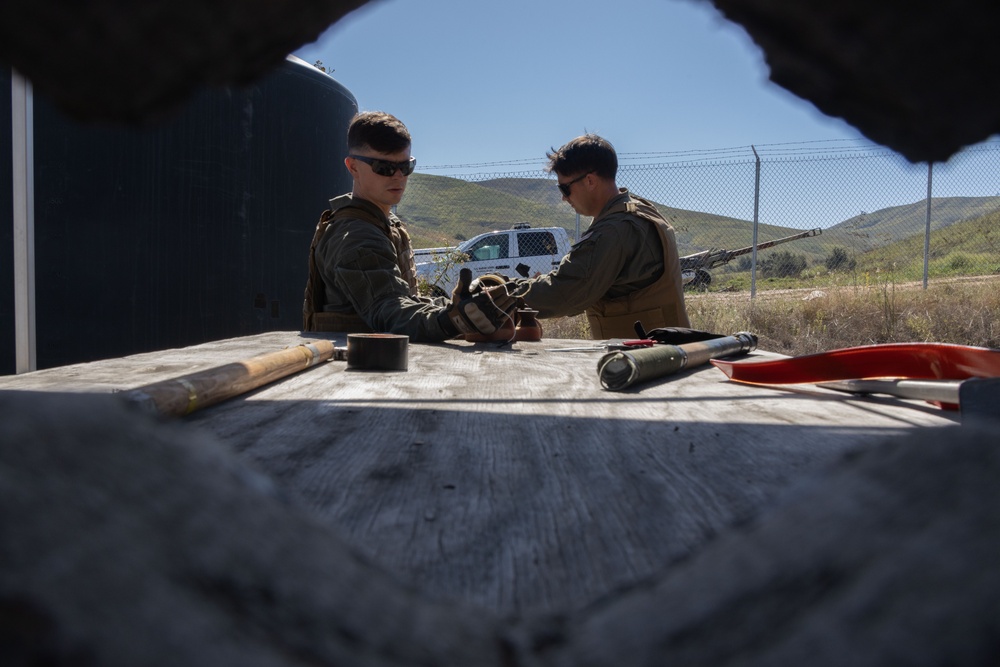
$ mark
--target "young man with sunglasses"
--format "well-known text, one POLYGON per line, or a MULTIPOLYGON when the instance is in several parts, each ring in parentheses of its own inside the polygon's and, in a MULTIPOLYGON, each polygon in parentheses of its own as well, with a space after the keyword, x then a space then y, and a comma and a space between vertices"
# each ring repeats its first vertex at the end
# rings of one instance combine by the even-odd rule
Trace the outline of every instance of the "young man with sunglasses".
POLYGON ((490 336, 503 329, 517 303, 502 286, 472 294, 468 291, 471 275, 464 276, 451 300, 419 296, 410 236, 401 220, 392 213, 392 207, 400 202, 416 160, 410 155, 411 139, 407 128, 394 116, 381 112, 366 112, 356 115, 348 128, 348 155, 344 162, 353 179, 353 191, 330 200, 330 209, 322 214, 309 253, 309 273, 304 302, 304 328, 308 331, 348 332, 382 332, 408 335, 414 341, 439 341, 465 334, 490 336))
POLYGON ((616 152, 608 141, 594 134, 588 134, 574 139, 557 150, 547 153, 549 171, 556 174, 562 198, 579 214, 594 217, 593 222, 554 271, 536 278, 515 280, 510 292, 519 296, 543 318, 575 315, 586 311, 593 339, 634 338, 637 320, 647 330, 663 327, 689 327, 674 231, 652 203, 618 187, 616 181, 618 165, 616 152))

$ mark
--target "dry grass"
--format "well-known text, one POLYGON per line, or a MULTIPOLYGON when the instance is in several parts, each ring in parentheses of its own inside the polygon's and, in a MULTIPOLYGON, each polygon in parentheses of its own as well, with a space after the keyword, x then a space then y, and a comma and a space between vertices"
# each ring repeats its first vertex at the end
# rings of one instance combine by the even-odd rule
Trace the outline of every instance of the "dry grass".
POLYGON ((543 336, 546 338, 569 339, 590 339, 590 330, 588 322, 584 315, 570 317, 564 317, 540 320, 543 330, 543 336))
MULTIPOLYGON (((713 293, 693 295, 686 301, 693 328, 723 333, 749 331, 759 336, 759 349, 796 356, 861 345, 898 342, 938 342, 1000 348, 1000 280, 931 283, 925 291, 919 286, 901 285, 887 279, 861 287, 842 287, 820 291, 801 290, 778 293, 761 292, 752 302, 747 293, 713 293)), ((589 338, 589 330, 584 316, 543 321, 545 338, 589 338)))

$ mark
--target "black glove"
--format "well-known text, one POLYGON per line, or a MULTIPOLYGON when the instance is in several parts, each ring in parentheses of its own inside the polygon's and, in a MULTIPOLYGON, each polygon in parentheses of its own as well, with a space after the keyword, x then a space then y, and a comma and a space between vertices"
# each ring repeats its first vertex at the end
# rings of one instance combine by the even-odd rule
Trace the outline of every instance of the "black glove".
POLYGON ((486 289, 474 295, 469 292, 472 279, 471 269, 463 268, 460 272, 460 278, 453 292, 452 300, 446 311, 447 318, 457 331, 462 334, 472 334, 491 335, 513 319, 512 312, 516 309, 517 303, 515 298, 508 295, 503 285, 486 289))
POLYGON ((671 327, 655 328, 647 331, 642 327, 641 322, 637 321, 634 326, 637 336, 641 339, 647 339, 660 343, 678 345, 716 339, 725 337, 727 335, 681 327, 671 327))

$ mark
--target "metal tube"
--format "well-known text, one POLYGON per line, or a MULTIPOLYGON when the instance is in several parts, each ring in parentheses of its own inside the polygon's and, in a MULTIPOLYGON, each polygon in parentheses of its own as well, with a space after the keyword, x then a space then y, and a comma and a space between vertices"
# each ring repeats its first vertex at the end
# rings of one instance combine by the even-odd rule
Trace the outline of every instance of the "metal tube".
POLYGON ((933 163, 928 160, 927 185, 926 210, 926 217, 924 247, 923 288, 926 291, 928 284, 929 262, 929 245, 931 226, 931 209, 932 187, 932 169, 933 163))
POLYGON ((870 379, 852 379, 846 380, 818 383, 819 387, 856 394, 884 394, 898 397, 954 404, 958 404, 960 387, 964 380, 892 380, 870 379))
POLYGON ((13 220, 13 246, 15 350, 15 373, 29 372, 37 369, 35 317, 34 199, 33 126, 33 102, 30 82, 13 69, 11 73, 13 220))
POLYGON ((759 204, 760 174, 760 158, 756 151, 755 147, 751 145, 752 150, 755 156, 755 182, 754 203, 752 252, 751 261, 751 299, 755 299, 756 291, 757 252, 758 236, 759 204))
POLYGON ((611 352, 601 357, 597 365, 598 373, 602 386, 610 391, 618 391, 640 382, 651 380, 705 364, 711 359, 748 353, 756 349, 757 337, 750 332, 740 332, 732 336, 681 345, 658 344, 651 347, 632 350, 611 352))

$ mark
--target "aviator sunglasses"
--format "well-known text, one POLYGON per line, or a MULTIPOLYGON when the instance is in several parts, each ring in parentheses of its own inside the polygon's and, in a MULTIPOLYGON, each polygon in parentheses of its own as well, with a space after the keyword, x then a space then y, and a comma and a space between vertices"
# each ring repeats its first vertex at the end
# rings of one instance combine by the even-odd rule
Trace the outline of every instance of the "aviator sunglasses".
POLYGON ((397 169, 404 175, 409 176, 415 169, 416 159, 412 157, 405 161, 397 162, 357 155, 348 155, 349 158, 357 159, 370 165, 373 172, 378 175, 385 177, 392 177, 397 169))
POLYGON ((570 181, 566 183, 557 183, 557 187, 564 197, 569 197, 571 192, 572 185, 580 181, 584 178, 590 174, 595 172, 591 171, 585 173, 570 181))

